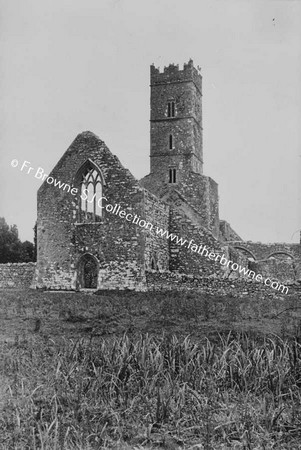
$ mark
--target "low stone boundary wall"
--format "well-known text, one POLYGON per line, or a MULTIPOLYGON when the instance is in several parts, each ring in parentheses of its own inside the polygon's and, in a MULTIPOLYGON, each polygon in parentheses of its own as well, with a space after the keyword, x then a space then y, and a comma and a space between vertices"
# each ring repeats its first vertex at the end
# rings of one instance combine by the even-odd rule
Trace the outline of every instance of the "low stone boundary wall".
MULTIPOLYGON (((263 298, 278 296, 282 297, 287 295, 261 283, 250 279, 241 278, 231 279, 218 276, 206 277, 200 277, 172 272, 164 272, 146 271, 146 289, 149 291, 159 291, 174 290, 185 291, 196 290, 204 293, 223 296, 228 295, 239 297, 247 295, 257 295, 263 298)), ((6 264, 0 264, 0 288, 29 288, 32 284, 35 271, 36 263, 8 263, 6 264)), ((297 293, 301 296, 301 283, 293 282, 295 283, 288 283, 288 294, 293 294, 297 293)))
POLYGON ((12 263, 0 264, 0 288, 29 288, 32 282, 36 265, 33 261, 28 263, 12 263))
POLYGON ((156 272, 148 271, 146 275, 147 290, 152 291, 165 290, 175 290, 184 291, 197 290, 204 293, 223 296, 228 295, 239 297, 247 295, 256 295, 261 298, 276 297, 274 296, 284 297, 289 294, 301 293, 301 283, 294 282, 287 284, 288 290, 288 294, 283 293, 261 283, 251 279, 239 278, 233 279, 217 277, 196 277, 191 275, 181 274, 174 272, 156 272))

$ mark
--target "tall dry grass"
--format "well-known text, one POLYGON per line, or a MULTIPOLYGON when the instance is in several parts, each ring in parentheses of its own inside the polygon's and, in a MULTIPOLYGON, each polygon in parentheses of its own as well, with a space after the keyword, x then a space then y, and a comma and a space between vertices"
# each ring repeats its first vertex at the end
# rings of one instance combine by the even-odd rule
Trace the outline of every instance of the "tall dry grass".
POLYGON ((235 335, 230 333, 214 341, 206 340, 204 345, 188 337, 182 338, 164 334, 160 338, 147 335, 114 337, 100 339, 60 340, 56 341, 46 338, 42 341, 17 340, 14 344, 5 346, 2 353, 1 374, 8 382, 7 397, 3 405, 0 424, 0 441, 2 449, 73 449, 154 448, 159 446, 170 449, 191 448, 194 443, 200 445, 194 448, 215 449, 273 449, 298 448, 301 441, 301 345, 297 340, 285 341, 277 337, 263 339, 259 342, 245 333, 235 335))

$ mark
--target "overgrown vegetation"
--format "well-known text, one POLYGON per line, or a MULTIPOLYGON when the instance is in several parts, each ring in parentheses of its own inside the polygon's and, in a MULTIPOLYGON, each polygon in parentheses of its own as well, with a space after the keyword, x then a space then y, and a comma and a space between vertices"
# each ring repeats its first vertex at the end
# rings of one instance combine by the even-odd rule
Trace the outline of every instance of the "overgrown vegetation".
POLYGON ((276 448, 286 448, 286 444, 298 444, 301 439, 301 345, 297 342, 285 342, 277 338, 267 339, 260 345, 245 334, 234 336, 229 334, 226 338, 221 336, 218 345, 207 340, 205 345, 199 346, 188 337, 180 340, 173 336, 163 335, 160 339, 146 335, 131 340, 126 334, 122 338, 102 339, 96 343, 82 339, 76 342, 62 341, 58 344, 48 339, 43 345, 19 341, 6 352, 2 367, 11 381, 9 398, 3 410, 0 431, 3 448, 25 449, 46 448, 52 449, 111 448, 118 442, 130 443, 134 445, 157 444, 177 447, 185 444, 202 443, 204 448, 217 449, 226 444, 230 448, 276 448))
POLYGON ((301 440, 301 348, 298 323, 298 296, 288 299, 285 304, 280 299, 265 305, 254 301, 253 318, 262 314, 260 327, 245 327, 251 316, 249 299, 210 298, 194 294, 108 294, 100 297, 85 295, 9 291, 0 293, 2 312, 1 325, 6 321, 17 324, 13 339, 2 340, 1 373, 3 392, 1 405, 0 444, 2 449, 155 449, 299 449, 301 440), (282 337, 265 333, 262 327, 269 324, 270 328, 281 332, 282 337), (14 314, 25 323, 13 322, 14 314), (211 334, 204 325, 211 323, 211 334), (220 327, 213 325, 218 320, 220 327))

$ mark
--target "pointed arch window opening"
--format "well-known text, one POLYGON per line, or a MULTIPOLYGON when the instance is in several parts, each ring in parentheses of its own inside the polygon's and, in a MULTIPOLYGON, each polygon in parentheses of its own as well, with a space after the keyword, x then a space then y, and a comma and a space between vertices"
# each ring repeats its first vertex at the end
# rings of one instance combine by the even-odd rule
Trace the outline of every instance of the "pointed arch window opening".
POLYGON ((94 167, 89 167, 82 175, 80 183, 80 203, 79 207, 80 213, 80 217, 79 218, 81 222, 100 222, 102 215, 102 206, 101 202, 102 194, 102 189, 103 185, 101 176, 98 170, 94 167))
POLYGON ((159 266, 157 261, 157 257, 156 254, 154 254, 151 256, 150 263, 150 269, 153 271, 159 271, 159 266))

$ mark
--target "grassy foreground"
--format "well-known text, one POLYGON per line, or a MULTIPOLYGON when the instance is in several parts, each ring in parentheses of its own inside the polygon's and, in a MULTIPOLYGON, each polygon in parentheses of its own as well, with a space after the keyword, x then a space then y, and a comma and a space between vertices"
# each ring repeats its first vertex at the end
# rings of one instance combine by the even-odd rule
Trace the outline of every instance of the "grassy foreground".
POLYGON ((1 327, 0 394, 0 449, 155 449, 301 449, 301 366, 300 311, 301 301, 298 295, 263 302, 252 298, 223 298, 181 293, 157 294, 115 294, 93 295, 23 291, 0 291, 1 327))

